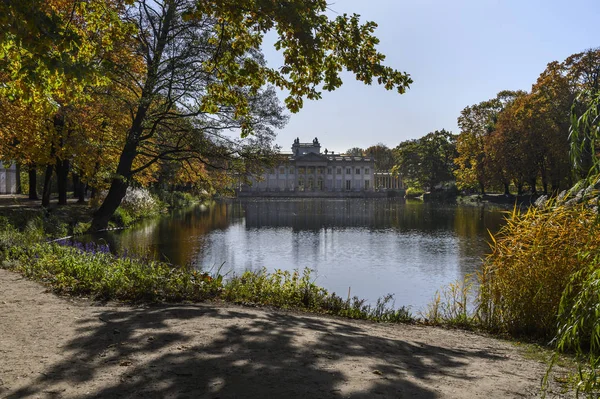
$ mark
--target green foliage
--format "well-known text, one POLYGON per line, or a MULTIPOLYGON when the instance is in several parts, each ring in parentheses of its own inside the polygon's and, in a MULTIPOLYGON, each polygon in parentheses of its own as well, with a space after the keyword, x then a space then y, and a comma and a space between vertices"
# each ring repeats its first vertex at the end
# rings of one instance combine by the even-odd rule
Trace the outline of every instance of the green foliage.
POLYGON ((406 141, 401 143, 395 148, 394 152, 396 160, 396 164, 393 170, 399 173, 410 186, 422 187, 432 191, 434 187, 440 184, 454 179, 453 173, 454 167, 454 160, 456 156, 456 136, 442 129, 428 134, 420 139, 406 141))
POLYGON ((356 156, 364 156, 365 154, 365 150, 359 147, 352 147, 345 151, 346 156, 347 155, 356 156))
POLYGON ((111 222, 120 227, 127 227, 142 219, 154 217, 160 214, 164 211, 165 207, 164 203, 146 189, 140 188, 128 188, 127 193, 119 207, 112 216, 111 222))
POLYGON ((56 244, 36 244, 25 249, 16 260, 17 264, 14 269, 29 277, 51 286, 55 292, 65 294, 91 296, 97 299, 116 299, 134 301, 161 301, 202 300, 215 296, 220 288, 220 284, 204 273, 175 268, 161 262, 148 262, 131 258, 119 258, 109 253, 96 253, 84 252, 77 249, 56 244))
POLYGON ((600 91, 594 94, 590 90, 581 92, 573 104, 571 114, 570 145, 570 152, 573 165, 582 175, 594 176, 600 174, 600 159, 597 155, 600 138, 600 91), (583 112, 579 111, 583 108, 583 112))
POLYGON ((333 293, 329 293, 323 288, 318 286, 312 281, 310 269, 305 269, 303 273, 278 270, 273 273, 268 273, 264 268, 258 272, 246 272, 240 276, 235 276, 226 283, 223 289, 223 298, 229 301, 241 303, 249 303, 274 306, 284 308, 300 309, 358 319, 364 319, 389 322, 407 322, 413 320, 407 308, 393 309, 393 297, 389 295, 382 298, 373 306, 356 297, 345 300, 333 293))
POLYGON ((305 269, 302 275, 297 271, 292 272, 279 270, 268 274, 265 269, 258 272, 246 272, 240 276, 234 276, 227 280, 218 272, 212 276, 208 273, 184 268, 175 268, 169 264, 127 257, 119 257, 109 253, 107 247, 92 246, 87 248, 43 242, 44 234, 40 227, 28 227, 24 232, 13 228, 6 218, 0 218, 0 267, 9 268, 51 287, 57 293, 90 297, 105 300, 144 301, 200 301, 217 298, 237 303, 266 305, 289 309, 297 309, 352 318, 386 322, 411 322, 413 318, 407 308, 394 309, 393 295, 388 295, 378 300, 374 306, 356 297, 345 300, 314 284, 310 269, 305 269))
POLYGON ((134 216, 130 212, 130 211, 120 206, 114 213, 111 218, 111 222, 115 225, 119 227, 127 227, 132 225, 136 220, 134 216))
POLYGON ((405 197, 408 198, 415 198, 420 196, 424 194, 424 190, 422 188, 418 187, 414 187, 410 186, 412 187, 407 188, 405 193, 405 197))
POLYGON ((379 171, 389 171, 395 166, 394 154, 393 150, 389 148, 383 143, 378 143, 378 144, 367 148, 365 151, 366 155, 374 158, 375 162, 375 169, 379 171))
POLYGON ((157 194, 158 199, 165 204, 170 208, 185 208, 199 203, 201 200, 198 196, 192 195, 194 194, 188 192, 174 191, 170 192, 166 191, 159 191, 157 194))

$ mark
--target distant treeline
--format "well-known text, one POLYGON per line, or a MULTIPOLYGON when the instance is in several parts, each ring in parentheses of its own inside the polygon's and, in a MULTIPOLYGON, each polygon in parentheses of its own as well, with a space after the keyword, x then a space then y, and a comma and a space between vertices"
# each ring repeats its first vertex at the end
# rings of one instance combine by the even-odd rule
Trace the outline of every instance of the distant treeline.
POLYGON ((571 55, 562 62, 551 61, 533 85, 530 92, 505 90, 498 93, 496 97, 465 107, 458 118, 460 132, 457 136, 444 130, 432 132, 421 138, 402 142, 394 150, 380 144, 365 149, 354 148, 347 151, 353 153, 361 152, 375 157, 377 169, 392 169, 402 175, 408 185, 416 188, 431 189, 450 181, 455 181, 459 189, 484 193, 489 190, 521 194, 527 191, 533 194, 556 192, 570 187, 590 170, 595 156, 595 143, 590 132, 572 130, 572 125, 578 122, 600 90, 600 47, 571 55))

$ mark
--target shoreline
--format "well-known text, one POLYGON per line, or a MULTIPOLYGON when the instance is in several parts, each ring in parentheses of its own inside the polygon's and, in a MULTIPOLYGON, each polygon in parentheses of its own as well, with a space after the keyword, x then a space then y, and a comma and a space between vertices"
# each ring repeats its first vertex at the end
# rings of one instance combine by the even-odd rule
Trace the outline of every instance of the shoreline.
MULTIPOLYGON (((74 397, 143 396, 152 397, 279 397, 368 398, 372 397, 475 398, 539 397, 539 386, 547 366, 524 355, 524 349, 510 342, 465 331, 415 325, 377 323, 264 308, 251 308, 222 303, 137 306, 108 303, 100 305, 89 300, 56 296, 39 284, 28 280, 16 273, 0 269, 0 351, 4 360, 0 366, 0 397, 12 398, 28 396, 69 398, 74 397)), ((553 386, 547 397, 561 397, 558 386, 553 386)))

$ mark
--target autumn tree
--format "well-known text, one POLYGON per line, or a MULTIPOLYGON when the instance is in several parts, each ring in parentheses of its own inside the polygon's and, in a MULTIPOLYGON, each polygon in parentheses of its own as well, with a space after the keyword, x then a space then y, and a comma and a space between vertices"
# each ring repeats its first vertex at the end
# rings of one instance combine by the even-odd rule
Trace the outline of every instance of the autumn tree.
MULTIPOLYGON (((327 2, 322 0, 277 2, 248 0, 242 1, 223 0, 206 2, 163 0, 159 1, 138 0, 125 11, 123 19, 136 27, 135 37, 140 55, 144 60, 146 71, 141 77, 131 77, 140 91, 131 109, 131 121, 108 195, 94 217, 91 230, 103 229, 121 201, 135 174, 161 159, 172 159, 190 152, 189 144, 200 145, 205 141, 195 138, 213 134, 224 144, 229 140, 219 132, 233 129, 239 131, 242 139, 255 135, 259 138, 242 145, 226 146, 230 157, 261 156, 267 152, 268 136, 271 128, 284 122, 277 109, 265 105, 273 100, 272 92, 265 88, 270 83, 288 92, 285 102, 288 109, 295 112, 302 108, 303 98, 320 99, 322 90, 334 90, 342 84, 339 74, 344 67, 366 84, 375 80, 386 88, 403 93, 411 82, 408 75, 383 65, 384 56, 376 51, 377 39, 372 35, 376 25, 371 22, 361 24, 357 15, 343 15, 331 20, 326 16, 327 2), (261 60, 260 49, 265 33, 272 30, 278 34, 276 48, 282 51, 285 64, 280 68, 269 67, 261 60), (180 142, 175 121, 181 118, 188 118, 193 129, 180 142), (160 145, 159 134, 163 130, 176 139, 168 145, 160 145), (137 156, 147 157, 145 164, 134 166, 137 156)), ((203 163, 206 159, 194 148, 195 159, 203 163)))
POLYGON ((395 164, 393 150, 388 147, 382 143, 378 143, 377 145, 371 146, 364 150, 367 156, 373 157, 375 161, 375 170, 387 171, 391 170, 395 164))
MULTIPOLYGON (((50 192, 49 185, 53 170, 58 175, 59 203, 66 204, 66 186, 71 160, 80 151, 80 143, 87 141, 74 132, 74 123, 69 118, 92 100, 95 89, 110 83, 102 62, 128 34, 127 26, 122 23, 119 13, 122 9, 122 1, 78 0, 33 0, 28 2, 6 1, 1 3, 0 12, 3 29, 0 33, 0 64, 4 73, 0 77, 0 97, 37 119, 35 128, 29 130, 27 125, 18 125, 6 118, 2 134, 12 138, 13 147, 26 150, 12 154, 17 161, 25 161, 34 172, 35 165, 45 165, 46 172, 42 205, 48 205, 50 192)), ((93 130, 87 134, 96 134, 93 130)))
POLYGON ((346 156, 347 155, 354 156, 364 156, 365 154, 365 150, 359 147, 352 147, 345 151, 346 156))

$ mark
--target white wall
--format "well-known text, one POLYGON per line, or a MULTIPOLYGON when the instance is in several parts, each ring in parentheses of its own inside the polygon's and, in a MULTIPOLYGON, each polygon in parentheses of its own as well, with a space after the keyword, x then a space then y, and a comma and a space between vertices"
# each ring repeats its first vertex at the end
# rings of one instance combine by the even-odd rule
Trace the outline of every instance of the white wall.
POLYGON ((16 166, 12 165, 7 168, 0 162, 0 194, 16 194, 16 166))

